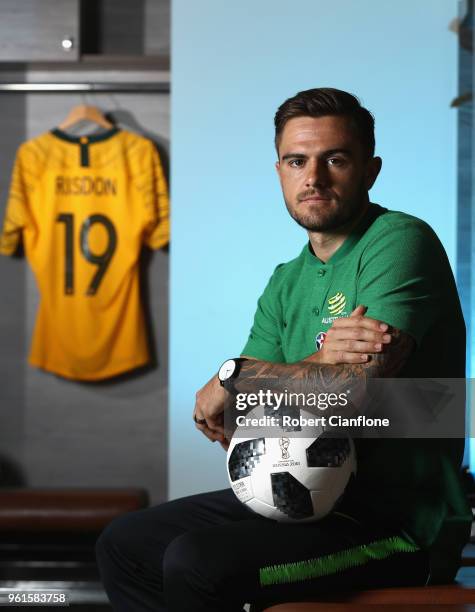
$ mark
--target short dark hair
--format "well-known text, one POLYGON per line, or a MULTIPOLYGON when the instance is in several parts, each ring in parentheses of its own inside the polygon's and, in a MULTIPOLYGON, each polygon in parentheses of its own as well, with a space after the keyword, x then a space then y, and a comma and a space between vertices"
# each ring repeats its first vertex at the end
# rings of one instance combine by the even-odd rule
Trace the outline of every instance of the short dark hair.
POLYGON ((281 135, 286 124, 292 118, 304 116, 314 117, 331 116, 347 116, 351 121, 360 138, 361 142, 371 159, 374 155, 375 148, 374 125, 374 118, 370 111, 363 107, 357 97, 345 91, 333 88, 315 88, 300 92, 285 101, 278 109, 274 118, 275 130, 275 145, 278 153, 281 135))

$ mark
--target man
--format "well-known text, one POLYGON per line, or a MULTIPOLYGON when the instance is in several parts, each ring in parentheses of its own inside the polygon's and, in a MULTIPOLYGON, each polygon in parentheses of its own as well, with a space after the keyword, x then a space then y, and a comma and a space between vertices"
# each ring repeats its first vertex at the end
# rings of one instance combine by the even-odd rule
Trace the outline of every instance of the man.
MULTIPOLYGON (((297 258, 276 268, 260 300, 249 339, 240 358, 220 381, 216 375, 198 392, 194 415, 197 429, 226 447, 223 412, 231 391, 247 391, 273 379, 274 389, 297 389, 315 392, 353 388, 363 391, 368 378, 394 376, 464 377, 465 331, 455 285, 445 253, 435 234, 424 222, 405 214, 392 212, 369 202, 368 193, 380 171, 382 159, 374 156, 374 120, 353 95, 339 90, 324 88, 301 92, 281 105, 275 117, 278 173, 288 212, 308 232, 309 242, 297 258)), ((402 585, 421 585, 452 580, 457 569, 462 548, 469 536, 471 516, 457 478, 463 450, 463 440, 361 440, 356 440, 358 475, 333 513, 314 524, 285 524, 262 518, 243 506, 228 489, 173 501, 154 508, 120 518, 105 531, 98 544, 98 560, 106 589, 116 610, 227 611, 241 610, 245 601, 263 604, 315 597, 324 591, 402 585)))

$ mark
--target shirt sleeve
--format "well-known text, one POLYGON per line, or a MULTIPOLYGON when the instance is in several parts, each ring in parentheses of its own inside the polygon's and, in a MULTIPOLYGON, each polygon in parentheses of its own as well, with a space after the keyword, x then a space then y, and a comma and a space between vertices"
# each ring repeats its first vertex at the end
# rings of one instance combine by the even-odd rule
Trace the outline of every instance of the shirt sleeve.
POLYGON ((144 241, 147 246, 153 249, 159 249, 168 243, 170 238, 169 199, 167 184, 161 160, 158 152, 154 144, 150 143, 151 147, 150 158, 150 175, 151 181, 150 188, 146 194, 147 223, 145 228, 144 237, 144 241))
POLYGON ((367 316, 378 319, 411 335, 418 345, 440 314, 442 298, 446 290, 446 279, 454 280, 447 257, 439 240, 430 227, 423 223, 414 223, 408 222, 399 226, 384 228, 363 254, 357 285, 357 303, 368 307, 367 316))
POLYGON ((17 154, 14 164, 4 220, 2 230, 0 234, 0 254, 7 255, 13 255, 16 251, 21 240, 22 232, 24 228, 28 225, 30 219, 28 201, 28 187, 25 175, 23 157, 20 149, 17 154))
POLYGON ((276 363, 285 362, 281 342, 282 318, 279 299, 276 289, 276 273, 279 267, 278 265, 274 272, 258 302, 253 324, 246 344, 241 353, 242 355, 276 363))

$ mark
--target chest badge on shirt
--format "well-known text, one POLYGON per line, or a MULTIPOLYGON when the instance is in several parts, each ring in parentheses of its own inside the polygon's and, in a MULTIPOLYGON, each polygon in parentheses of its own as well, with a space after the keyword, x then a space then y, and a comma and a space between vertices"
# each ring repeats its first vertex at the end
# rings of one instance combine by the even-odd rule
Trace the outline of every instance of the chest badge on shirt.
MULTIPOLYGON (((322 325, 331 326, 336 319, 349 316, 346 310, 347 304, 347 298, 343 292, 339 291, 332 296, 328 298, 327 303, 328 312, 330 316, 323 316, 321 321, 322 325)), ((321 330, 315 337, 315 345, 317 351, 321 350, 323 344, 325 340, 326 332, 321 330)))
POLYGON ((316 335, 315 339, 315 343, 316 351, 320 351, 325 341, 326 333, 322 331, 316 335))
POLYGON ((337 292, 334 296, 328 299, 328 309, 331 316, 337 316, 341 314, 344 310, 346 306, 346 299, 345 295, 341 292, 337 292))

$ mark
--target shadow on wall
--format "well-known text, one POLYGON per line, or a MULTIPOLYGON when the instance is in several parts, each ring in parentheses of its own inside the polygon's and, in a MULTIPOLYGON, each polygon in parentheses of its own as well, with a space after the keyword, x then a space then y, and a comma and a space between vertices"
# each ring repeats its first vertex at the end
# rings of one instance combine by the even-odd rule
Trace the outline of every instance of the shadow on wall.
POLYGON ((0 488, 23 487, 26 485, 26 480, 23 471, 17 463, 3 455, 0 455, 0 488))

